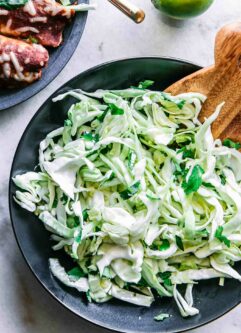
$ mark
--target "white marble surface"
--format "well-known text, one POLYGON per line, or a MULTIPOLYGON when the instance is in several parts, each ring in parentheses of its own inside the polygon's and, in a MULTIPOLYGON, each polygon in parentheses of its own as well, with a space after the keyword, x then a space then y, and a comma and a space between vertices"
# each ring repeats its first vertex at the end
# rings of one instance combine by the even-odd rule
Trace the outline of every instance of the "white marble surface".
MULTIPOLYGON (((121 14, 105 0, 97 0, 98 11, 90 13, 84 34, 77 50, 69 63, 59 76, 44 90, 36 96, 18 106, 0 113, 0 269, 0 333, 63 333, 67 331, 73 333, 82 332, 105 333, 104 329, 94 327, 90 324, 79 319, 63 308, 47 294, 32 275, 22 258, 13 236, 9 219, 7 194, 8 179, 13 156, 18 142, 27 124, 44 100, 62 84, 78 73, 94 65, 114 59, 125 57, 153 55, 179 57, 203 65, 211 64, 213 60, 213 45, 215 33, 219 27, 228 22, 240 19, 241 15, 241 0, 217 0, 207 13, 195 19, 183 22, 168 20, 160 15, 153 7, 150 0, 131 0, 143 7, 147 15, 145 22, 138 26, 133 23, 121 14)), ((241 332, 241 305, 224 317, 204 327, 191 331, 197 333, 210 332, 214 333, 241 332)))

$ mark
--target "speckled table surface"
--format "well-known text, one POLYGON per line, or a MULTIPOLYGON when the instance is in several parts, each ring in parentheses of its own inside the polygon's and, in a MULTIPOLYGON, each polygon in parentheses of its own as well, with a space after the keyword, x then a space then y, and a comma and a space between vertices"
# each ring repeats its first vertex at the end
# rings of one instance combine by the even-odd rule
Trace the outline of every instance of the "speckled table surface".
MULTIPOLYGON (((241 0, 216 0, 210 10, 203 15, 195 19, 183 22, 170 20, 162 16, 152 5, 150 0, 131 0, 143 7, 147 14, 146 19, 141 25, 136 25, 121 14, 105 0, 97 0, 98 10, 89 14, 85 32, 77 50, 68 65, 52 83, 40 93, 26 102, 9 110, 0 112, 0 268, 0 333, 62 333, 68 331, 72 333, 81 332, 105 333, 104 329, 98 328, 76 317, 63 308, 47 294, 32 275, 22 258, 14 238, 9 218, 7 192, 9 174, 14 152, 18 142, 27 124, 44 100, 61 85, 78 73, 97 64, 119 58, 150 55, 178 57, 205 66, 213 63, 213 47, 215 32, 224 24, 241 18, 241 0)), ((224 317, 204 327, 192 331, 193 333, 210 332, 214 333, 241 332, 241 307, 239 306, 224 317)))

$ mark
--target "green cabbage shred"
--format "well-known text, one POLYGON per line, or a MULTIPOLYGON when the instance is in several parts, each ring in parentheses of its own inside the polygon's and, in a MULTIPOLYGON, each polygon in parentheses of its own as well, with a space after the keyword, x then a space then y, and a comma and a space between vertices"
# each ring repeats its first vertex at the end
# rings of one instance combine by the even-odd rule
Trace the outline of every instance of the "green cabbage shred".
MULTIPOLYGON (((49 262, 52 274, 64 284, 86 294, 88 301, 103 302, 115 298, 141 306, 149 307, 156 297, 173 297, 183 318, 196 315, 199 311, 194 305, 193 286, 200 281, 215 278, 223 286, 225 278, 241 279, 233 264, 241 259, 241 162, 240 145, 228 139, 223 142, 214 139, 211 132, 211 124, 217 118, 222 106, 218 106, 216 110, 203 124, 199 122, 198 116, 206 97, 199 93, 187 93, 175 96, 158 91, 147 90, 154 82, 146 79, 137 86, 122 90, 99 90, 91 94, 77 89, 58 96, 53 100, 61 102, 66 96, 72 96, 76 101, 68 111, 63 126, 48 134, 39 147, 39 172, 27 170, 13 179, 16 185, 15 201, 23 208, 35 214, 51 233, 55 251, 65 251, 69 256, 71 270, 63 268, 57 259, 51 258, 49 262), (186 291, 183 295, 179 290, 181 285, 185 285, 186 291)), ((162 312, 154 318, 161 321, 170 316, 162 312)))

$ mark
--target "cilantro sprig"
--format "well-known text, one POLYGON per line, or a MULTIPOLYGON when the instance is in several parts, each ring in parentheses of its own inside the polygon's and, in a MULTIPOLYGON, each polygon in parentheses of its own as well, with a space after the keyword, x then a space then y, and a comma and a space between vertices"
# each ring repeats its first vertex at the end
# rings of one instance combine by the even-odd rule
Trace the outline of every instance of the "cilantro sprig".
POLYGON ((122 115, 124 114, 124 110, 121 108, 120 108, 114 104, 111 103, 108 105, 111 112, 111 115, 122 115))
POLYGON ((182 152, 183 159, 190 158, 192 158, 192 160, 195 156, 195 151, 193 149, 189 148, 188 148, 185 146, 183 147, 177 151, 177 153, 181 153, 182 152))
POLYGON ((170 248, 170 244, 168 240, 167 239, 163 239, 162 242, 163 243, 159 246, 159 250, 161 251, 168 250, 166 249, 170 248))
POLYGON ((141 81, 138 86, 139 89, 143 89, 144 90, 148 88, 154 84, 154 81, 150 80, 143 80, 145 81, 141 81))
POLYGON ((220 226, 216 229, 215 236, 219 241, 223 243, 228 247, 232 246, 231 245, 231 242, 230 241, 227 237, 223 235, 223 228, 224 227, 220 226))
POLYGON ((187 180, 186 178, 185 178, 182 184, 182 187, 187 195, 198 190, 202 184, 202 175, 204 172, 204 171, 201 166, 197 164, 197 165, 194 166, 190 175, 187 180))
POLYGON ((87 141, 91 141, 98 142, 99 140, 99 136, 98 134, 94 134, 90 132, 83 132, 81 136, 81 138, 82 138, 87 141))
POLYGON ((121 192, 120 193, 121 198, 125 200, 126 200, 130 198, 137 193, 140 187, 140 181, 138 181, 132 185, 125 190, 121 192))
POLYGON ((239 142, 235 142, 229 138, 227 138, 223 140, 223 145, 227 147, 232 148, 239 150, 241 147, 241 143, 239 142))
POLYGON ((177 247, 181 250, 184 251, 184 247, 182 239, 180 236, 176 235, 175 238, 177 247))
POLYGON ((172 285, 170 277, 171 277, 171 272, 170 272, 166 271, 168 272, 159 273, 160 278, 163 280, 164 285, 169 286, 171 286, 172 285))
POLYGON ((73 268, 66 273, 74 280, 76 280, 80 279, 80 278, 85 276, 85 273, 79 268, 81 267, 75 267, 73 268))

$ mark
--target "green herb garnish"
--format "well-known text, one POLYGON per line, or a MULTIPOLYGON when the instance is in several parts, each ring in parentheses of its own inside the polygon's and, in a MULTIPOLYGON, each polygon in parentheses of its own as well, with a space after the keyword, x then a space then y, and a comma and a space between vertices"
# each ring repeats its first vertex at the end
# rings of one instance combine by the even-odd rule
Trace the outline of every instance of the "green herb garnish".
POLYGON ((89 210, 85 209, 82 211, 83 221, 87 221, 89 214, 88 216, 88 211, 89 210))
POLYGON ((68 198, 66 194, 64 192, 62 196, 61 198, 62 199, 60 199, 63 204, 63 205, 67 204, 68 200, 68 198))
POLYGON ((167 272, 169 271, 163 273, 159 273, 160 278, 163 280, 164 285, 170 286, 172 285, 170 277, 171 277, 171 272, 167 272))
POLYGON ((168 250, 166 249, 170 248, 170 244, 168 240, 167 239, 163 239, 162 242, 163 243, 159 246, 159 250, 161 251, 168 250))
POLYGON ((150 80, 144 80, 146 81, 142 81, 138 84, 138 88, 141 89, 143 89, 144 90, 148 88, 154 84, 154 81, 150 80))
POLYGON ((72 121, 70 119, 66 119, 64 122, 64 126, 68 127, 72 126, 72 121))
POLYGON ((70 277, 75 279, 76 280, 80 279, 80 278, 85 276, 85 273, 79 268, 81 267, 75 267, 73 268, 69 271, 67 273, 70 277))
POLYGON ((215 236, 218 240, 219 238, 219 241, 224 243, 227 247, 230 247, 231 243, 229 239, 221 233, 223 233, 223 228, 224 227, 220 226, 216 229, 215 236))
POLYGON ((28 39, 31 43, 36 44, 40 43, 39 42, 38 39, 34 38, 36 37, 30 36, 29 35, 28 39))
POLYGON ((137 193, 140 187, 140 181, 138 181, 132 185, 125 190, 121 192, 120 193, 121 198, 125 200, 126 200, 130 198, 137 193))
POLYGON ((86 295, 88 302, 92 303, 90 302, 92 302, 91 294, 90 296, 90 291, 89 289, 86 293, 86 295))
POLYGON ((202 184, 202 175, 204 172, 200 165, 195 165, 192 170, 191 174, 188 179, 187 181, 185 178, 182 184, 182 187, 187 195, 193 192, 196 192, 202 184))
POLYGON ((177 151, 177 153, 181 153, 181 152, 183 153, 183 157, 184 159, 187 158, 192 158, 192 160, 195 156, 195 151, 193 149, 189 149, 185 146, 183 147, 177 151))
POLYGON ((222 172, 219 176, 221 181, 221 184, 224 185, 226 184, 226 177, 222 172))
POLYGON ((84 132, 83 134, 82 132, 81 138, 82 138, 87 141, 93 141, 98 142, 99 140, 99 136, 98 134, 94 134, 90 132, 84 132))
POLYGON ((227 147, 237 149, 237 150, 241 148, 241 143, 237 142, 235 142, 229 138, 227 138, 223 140, 223 145, 227 147))
POLYGON ((109 110, 108 108, 104 111, 103 112, 103 113, 96 118, 101 122, 103 122, 105 117, 107 114, 109 110))
POLYGON ((82 238, 82 230, 80 230, 78 236, 75 237, 75 241, 78 243, 80 243, 82 238))
POLYGON ((67 219, 67 226, 70 228, 74 228, 80 225, 79 217, 75 216, 69 216, 67 219))
POLYGON ((207 182, 202 182, 202 185, 213 190, 215 190, 215 188, 211 183, 207 182))
POLYGON ((111 112, 111 115, 122 115, 124 114, 124 110, 123 109, 118 107, 114 104, 108 104, 109 108, 111 112))
POLYGON ((181 101, 177 103, 178 108, 181 109, 182 109, 185 104, 185 100, 181 100, 181 101))
POLYGON ((177 247, 181 250, 184 251, 184 247, 181 237, 180 237, 176 235, 175 238, 177 247))
POLYGON ((56 208, 58 204, 58 198, 56 194, 55 195, 53 203, 52 208, 56 208))

